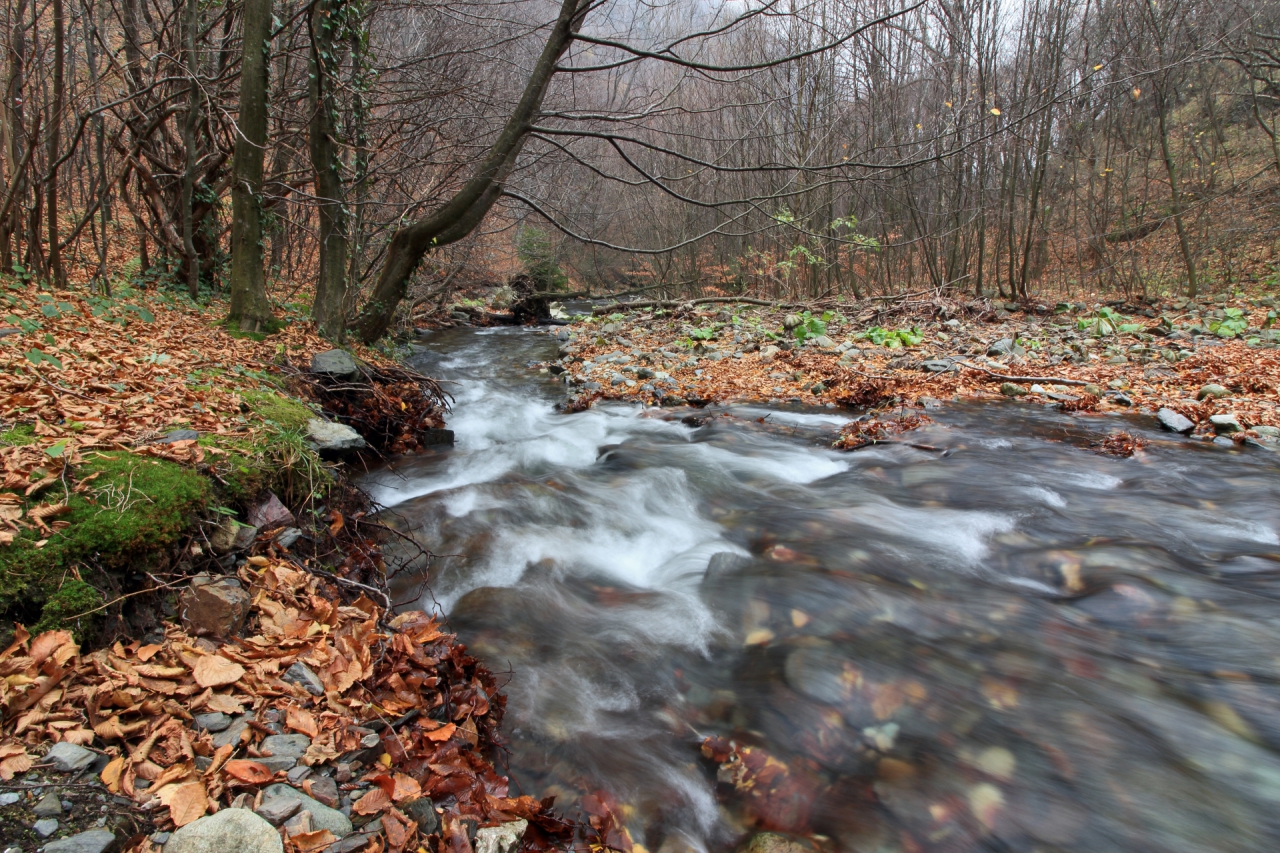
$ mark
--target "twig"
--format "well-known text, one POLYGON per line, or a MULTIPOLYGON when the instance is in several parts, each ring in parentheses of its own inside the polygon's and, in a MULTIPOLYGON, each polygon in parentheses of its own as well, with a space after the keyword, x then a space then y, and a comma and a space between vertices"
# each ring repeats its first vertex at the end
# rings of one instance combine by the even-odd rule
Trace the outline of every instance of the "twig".
POLYGON ((1085 386, 1093 383, 1088 381, 1051 377, 1018 376, 999 374, 973 364, 962 361, 956 361, 955 363, 987 374, 995 380, 1019 384, 1034 384, 1043 383, 1073 386, 1085 386))

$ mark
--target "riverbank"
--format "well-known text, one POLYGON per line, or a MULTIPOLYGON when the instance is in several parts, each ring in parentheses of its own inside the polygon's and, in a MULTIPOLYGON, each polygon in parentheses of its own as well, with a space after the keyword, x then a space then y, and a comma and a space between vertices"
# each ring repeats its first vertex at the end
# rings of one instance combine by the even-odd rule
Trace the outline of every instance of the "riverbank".
POLYGON ((1139 303, 994 303, 987 300, 960 301, 925 294, 896 300, 867 300, 801 312, 727 301, 630 310, 621 306, 577 321, 559 332, 560 358, 543 366, 563 379, 576 393, 575 408, 601 398, 669 405, 748 401, 885 410, 942 400, 1015 398, 1078 412, 1166 412, 1162 419, 1174 431, 1277 449, 1280 436, 1280 352, 1274 299, 1268 296, 1143 301, 1139 303))
POLYGON ((385 529, 366 518, 368 500, 348 484, 347 467, 452 438, 442 427, 445 398, 439 386, 374 350, 338 351, 297 316, 271 337, 234 335, 218 324, 218 305, 201 307, 162 292, 56 293, 15 281, 7 286, 0 328, 0 631, 0 842, 23 849, 98 850, 398 851, 426 846, 489 853, 545 849, 574 831, 538 802, 508 796, 506 781, 494 768, 503 703, 492 676, 443 628, 418 610, 393 614, 387 580, 401 568, 381 555, 385 529))

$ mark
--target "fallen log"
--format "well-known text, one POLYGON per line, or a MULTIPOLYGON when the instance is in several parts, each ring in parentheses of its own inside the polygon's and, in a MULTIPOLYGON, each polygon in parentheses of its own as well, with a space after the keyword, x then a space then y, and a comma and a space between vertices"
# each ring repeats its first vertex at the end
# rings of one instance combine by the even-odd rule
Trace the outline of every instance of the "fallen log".
POLYGON ((1053 377, 1020 376, 1000 374, 970 363, 962 361, 957 361, 953 363, 988 374, 993 380, 1018 384, 1054 384, 1072 386, 1085 386, 1093 383, 1087 381, 1053 377))

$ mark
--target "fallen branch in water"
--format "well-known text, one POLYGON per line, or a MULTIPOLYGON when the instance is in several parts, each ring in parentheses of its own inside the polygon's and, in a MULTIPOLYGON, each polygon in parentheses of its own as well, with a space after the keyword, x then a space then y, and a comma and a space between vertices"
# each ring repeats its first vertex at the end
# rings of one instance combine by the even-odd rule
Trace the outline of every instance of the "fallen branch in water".
POLYGON ((593 315, 607 314, 617 310, 635 310, 647 308, 665 308, 686 305, 695 305, 719 303, 738 303, 785 309, 812 309, 813 305, 805 303, 788 303, 744 297, 706 297, 690 300, 650 300, 625 303, 615 303, 593 309, 593 315))
POLYGON ((957 361, 953 363, 988 374, 994 380, 1020 384, 1054 384, 1070 386, 1085 386, 1093 383, 1087 381, 1053 377, 1016 376, 997 373, 964 361, 957 361))

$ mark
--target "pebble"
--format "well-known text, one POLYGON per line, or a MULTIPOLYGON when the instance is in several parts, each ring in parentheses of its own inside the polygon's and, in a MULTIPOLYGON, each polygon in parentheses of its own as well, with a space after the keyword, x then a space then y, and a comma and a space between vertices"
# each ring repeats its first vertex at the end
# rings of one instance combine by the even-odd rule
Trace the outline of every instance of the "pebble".
POLYGON ((35 822, 31 829, 41 838, 48 838, 58 830, 59 824, 58 820, 53 818, 45 818, 35 822))
POLYGON ((0 793, 0 807, 8 806, 18 803, 21 799, 22 794, 15 792, 8 792, 4 793, 0 793))
POLYGON ((49 817, 57 817, 63 814, 63 809, 62 804, 57 794, 53 793, 48 793, 37 802, 31 811, 38 817, 44 818, 49 817))

